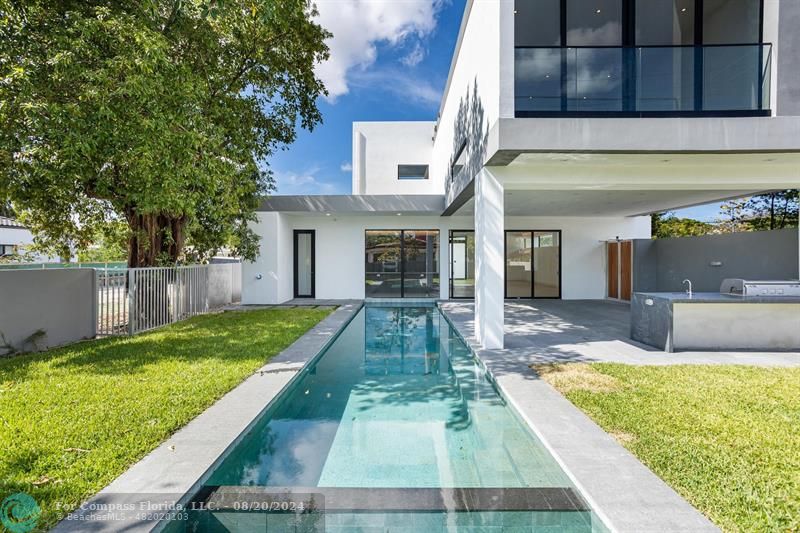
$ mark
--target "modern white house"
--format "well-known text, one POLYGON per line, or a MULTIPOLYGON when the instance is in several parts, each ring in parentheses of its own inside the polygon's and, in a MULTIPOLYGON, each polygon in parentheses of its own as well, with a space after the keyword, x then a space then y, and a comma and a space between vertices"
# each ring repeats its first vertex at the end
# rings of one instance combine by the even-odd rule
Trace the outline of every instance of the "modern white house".
POLYGON ((352 194, 344 196, 274 196, 264 200, 255 229, 262 236, 260 258, 243 266, 243 304, 277 304, 296 298, 339 299, 396 298, 475 299, 476 334, 484 348, 502 348, 505 298, 630 299, 629 239, 650 238, 650 214, 765 191, 799 187, 800 175, 800 1, 791 0, 469 0, 465 11, 437 119, 430 122, 354 122, 352 194))

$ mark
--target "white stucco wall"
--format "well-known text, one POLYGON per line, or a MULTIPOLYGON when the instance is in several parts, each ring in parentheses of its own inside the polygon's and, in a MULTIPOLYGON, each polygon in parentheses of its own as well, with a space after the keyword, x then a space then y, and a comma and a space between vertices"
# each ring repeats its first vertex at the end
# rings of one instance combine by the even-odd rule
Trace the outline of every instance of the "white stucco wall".
MULTIPOLYGON (((451 66, 450 78, 443 97, 433 151, 431 172, 434 177, 445 179, 449 173, 450 161, 459 146, 454 146, 456 134, 455 125, 459 109, 469 96, 476 96, 480 103, 482 127, 485 131, 501 116, 501 96, 500 65, 507 70, 507 57, 501 62, 501 44, 511 39, 511 59, 513 64, 513 18, 510 21, 512 31, 501 36, 501 13, 506 11, 508 6, 513 17, 513 0, 475 0, 467 2, 467 9, 464 16, 468 18, 455 53, 456 57, 451 66)), ((511 65, 512 86, 510 95, 513 99, 513 65, 511 65)), ((504 17, 502 27, 509 26, 504 17)), ((506 87, 503 96, 508 97, 506 87)))
POLYGON ((398 180, 398 165, 430 165, 433 144, 434 122, 353 122, 353 194, 444 194, 444 182, 442 177, 429 176, 428 180, 398 180))
MULTIPOLYGON (((293 229, 311 229, 316 231, 316 297, 320 299, 364 299, 364 251, 365 229, 438 229, 440 233, 440 261, 441 283, 440 298, 448 298, 449 251, 447 243, 449 230, 473 229, 473 217, 351 216, 313 216, 259 213, 260 222, 253 227, 262 236, 261 254, 255 263, 243 263, 242 300, 244 304, 265 304, 285 302, 293 297, 293 229)), ((601 299, 605 297, 605 265, 603 242, 618 236, 622 239, 650 237, 650 217, 623 218, 551 217, 507 217, 504 224, 506 230, 562 230, 562 295, 564 299, 601 299)))

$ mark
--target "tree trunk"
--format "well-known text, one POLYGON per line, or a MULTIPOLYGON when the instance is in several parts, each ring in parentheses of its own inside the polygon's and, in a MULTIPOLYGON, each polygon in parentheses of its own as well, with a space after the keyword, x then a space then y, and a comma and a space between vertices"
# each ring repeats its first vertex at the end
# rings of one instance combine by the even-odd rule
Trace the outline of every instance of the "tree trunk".
MULTIPOLYGON (((137 214, 134 209, 126 210, 126 216, 131 232, 128 245, 128 268, 164 266, 174 266, 182 253, 185 240, 186 217, 177 217, 161 214, 137 214)), ((140 271, 136 274, 136 287, 133 296, 136 300, 134 304, 135 316, 129 317, 135 322, 137 331, 160 326, 170 322, 173 309, 170 305, 170 298, 175 281, 175 269, 155 269, 140 271)))
POLYGON ((126 211, 126 216, 131 232, 128 249, 128 268, 147 267, 163 265, 174 265, 182 253, 185 241, 186 217, 182 216, 176 217, 163 214, 138 214, 131 208, 126 211))

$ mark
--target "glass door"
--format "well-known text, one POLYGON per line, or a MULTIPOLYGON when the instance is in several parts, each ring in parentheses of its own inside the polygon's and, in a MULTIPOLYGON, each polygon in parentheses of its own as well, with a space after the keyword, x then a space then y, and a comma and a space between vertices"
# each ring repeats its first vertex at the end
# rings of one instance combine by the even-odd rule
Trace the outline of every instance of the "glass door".
POLYGON ((561 260, 561 232, 557 230, 540 231, 536 230, 515 230, 506 232, 506 256, 505 260, 506 276, 505 298, 560 298, 561 294, 560 264, 561 260))
POLYGON ((474 231, 467 230, 461 231, 454 230, 450 232, 450 259, 451 265, 450 274, 450 297, 467 299, 474 298, 475 268, 475 242, 474 231))
POLYGON ((532 298, 532 291, 533 272, 532 265, 532 231, 506 231, 506 298, 532 298))
POLYGON ((534 231, 533 236, 533 294, 535 298, 560 298, 560 257, 561 253, 560 240, 560 231, 534 231))
POLYGON ((294 230, 294 298, 315 298, 315 278, 314 274, 315 266, 315 234, 314 230, 294 230))
POLYGON ((365 237, 365 295, 369 298, 400 298, 404 297, 433 298, 438 297, 440 280, 439 269, 439 230, 367 230, 365 237))

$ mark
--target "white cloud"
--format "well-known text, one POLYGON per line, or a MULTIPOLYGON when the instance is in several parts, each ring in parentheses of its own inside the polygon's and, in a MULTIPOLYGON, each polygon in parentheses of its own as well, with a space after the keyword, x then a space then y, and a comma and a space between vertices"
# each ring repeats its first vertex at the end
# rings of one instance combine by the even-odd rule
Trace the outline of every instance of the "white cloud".
POLYGON ((317 74, 329 90, 329 99, 333 100, 349 91, 349 76, 353 70, 364 70, 377 60, 377 43, 386 43, 392 46, 413 46, 412 50, 404 59, 405 64, 412 66, 420 62, 425 54, 421 41, 433 32, 437 23, 436 16, 445 0, 317 0, 316 4, 319 12, 318 22, 334 35, 328 42, 330 50, 330 59, 317 67, 317 74))
POLYGON ((411 75, 405 70, 393 68, 385 68, 353 73, 351 77, 351 85, 358 87, 374 87, 379 86, 383 89, 393 93, 405 100, 417 103, 427 107, 436 108, 441 101, 442 89, 436 87, 426 79, 411 75))
POLYGON ((343 190, 342 184, 319 179, 316 175, 321 170, 317 167, 312 167, 301 172, 288 171, 284 172, 276 171, 274 173, 277 189, 275 194, 284 195, 319 195, 342 194, 350 191, 343 190))
POLYGON ((351 163, 349 162, 343 162, 340 166, 340 170, 343 172, 351 172, 353 167, 351 163))
POLYGON ((419 41, 415 43, 413 48, 407 55, 400 59, 401 63, 409 67, 413 67, 420 63, 424 58, 426 54, 426 50, 419 41))

